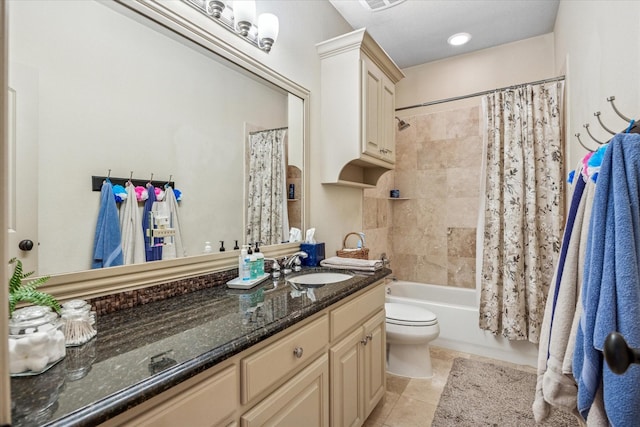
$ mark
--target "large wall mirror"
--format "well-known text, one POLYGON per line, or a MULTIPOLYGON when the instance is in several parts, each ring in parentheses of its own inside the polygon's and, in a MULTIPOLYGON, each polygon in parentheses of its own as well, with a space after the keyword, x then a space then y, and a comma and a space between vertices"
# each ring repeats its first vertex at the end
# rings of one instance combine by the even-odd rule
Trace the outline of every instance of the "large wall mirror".
MULTIPOLYGON (((251 136, 269 129, 286 129, 283 198, 289 226, 304 230, 305 195, 304 162, 309 92, 234 49, 222 46, 210 32, 216 26, 183 2, 127 1, 44 1, 9 2, 9 144, 12 164, 10 253, 24 260, 27 270, 36 270, 38 275, 54 275, 53 287, 78 283, 76 290, 62 295, 81 293, 80 281, 104 280, 121 275, 129 284, 136 274, 148 281, 202 271, 225 264, 232 254, 218 253, 222 240, 228 252, 246 241, 252 215, 247 213, 248 171, 251 136), (100 193, 91 189, 91 176, 106 176, 109 169, 112 177, 151 179, 161 182, 171 179, 182 193, 178 211, 187 259, 111 268, 112 272, 87 272, 91 265, 100 193), (19 241, 39 242, 28 252, 18 249, 19 241), (212 244, 214 255, 203 255, 206 240, 212 244), (287 201, 290 183, 295 187, 294 197, 287 201)), ((272 250, 287 250, 288 235, 282 233, 272 250)))

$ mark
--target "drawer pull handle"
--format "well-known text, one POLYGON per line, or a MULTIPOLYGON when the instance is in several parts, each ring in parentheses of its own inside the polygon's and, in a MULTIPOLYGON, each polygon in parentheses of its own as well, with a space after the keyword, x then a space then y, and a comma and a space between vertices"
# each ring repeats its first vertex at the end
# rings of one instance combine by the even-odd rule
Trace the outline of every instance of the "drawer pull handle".
POLYGON ((293 350, 293 354, 294 354, 296 358, 301 358, 303 354, 303 348, 301 347, 297 347, 293 350))

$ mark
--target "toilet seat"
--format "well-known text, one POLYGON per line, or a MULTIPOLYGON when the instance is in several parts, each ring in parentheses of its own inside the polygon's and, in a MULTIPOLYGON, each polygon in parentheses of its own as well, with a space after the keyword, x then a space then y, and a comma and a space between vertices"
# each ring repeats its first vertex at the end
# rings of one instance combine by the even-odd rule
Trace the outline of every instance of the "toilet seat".
POLYGON ((435 314, 424 308, 412 305, 397 303, 385 303, 386 318, 386 322, 392 324, 406 326, 413 326, 415 327, 436 325, 438 322, 435 314))

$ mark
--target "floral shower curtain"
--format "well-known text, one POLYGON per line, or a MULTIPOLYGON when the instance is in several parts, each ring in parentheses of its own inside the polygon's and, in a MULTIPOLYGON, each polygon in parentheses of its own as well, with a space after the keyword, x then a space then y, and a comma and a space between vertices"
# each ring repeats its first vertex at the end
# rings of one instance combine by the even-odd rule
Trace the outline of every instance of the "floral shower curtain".
POLYGON ((564 81, 543 84, 528 85, 486 95, 483 101, 485 114, 484 179, 485 190, 481 214, 484 218, 478 230, 481 242, 480 297, 480 327, 496 334, 500 333, 510 340, 528 340, 534 343, 538 342, 547 294, 561 246, 561 234, 564 221, 562 138, 562 98, 564 81))
POLYGON ((285 141, 286 129, 276 129, 257 132, 250 135, 249 144, 249 163, 247 203, 247 242, 259 242, 263 245, 277 244, 289 239, 289 226, 286 201, 286 166, 285 141))

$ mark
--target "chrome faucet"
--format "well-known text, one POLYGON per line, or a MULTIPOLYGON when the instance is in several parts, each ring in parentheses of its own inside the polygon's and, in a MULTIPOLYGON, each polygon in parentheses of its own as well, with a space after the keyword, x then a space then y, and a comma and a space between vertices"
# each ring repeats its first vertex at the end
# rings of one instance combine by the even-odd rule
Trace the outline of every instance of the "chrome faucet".
POLYGON ((272 278, 277 279, 280 275, 280 265, 278 260, 274 258, 268 258, 264 258, 265 263, 268 262, 272 262, 271 266, 271 270, 272 278))
POLYGON ((288 274, 292 272, 292 266, 296 263, 295 268, 294 266, 295 271, 300 271, 300 258, 307 258, 308 254, 304 251, 300 251, 293 254, 288 258, 285 259, 283 267, 284 269, 284 275, 288 274))

